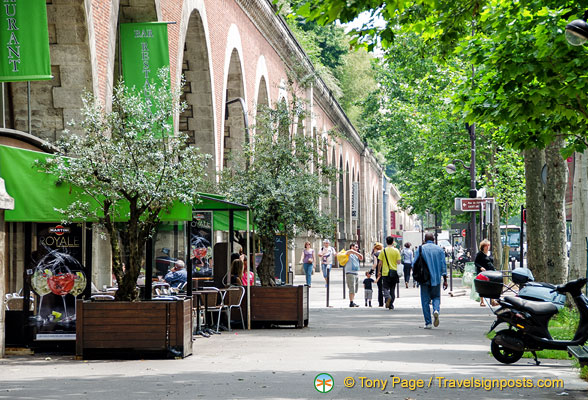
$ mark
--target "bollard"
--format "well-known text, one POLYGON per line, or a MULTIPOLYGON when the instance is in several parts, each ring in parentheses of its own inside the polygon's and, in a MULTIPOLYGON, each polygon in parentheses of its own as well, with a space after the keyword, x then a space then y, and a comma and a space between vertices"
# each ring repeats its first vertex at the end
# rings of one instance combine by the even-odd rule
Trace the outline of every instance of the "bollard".
POLYGON ((326 307, 329 307, 329 299, 330 281, 330 274, 331 268, 327 268, 327 277, 326 296, 326 307))

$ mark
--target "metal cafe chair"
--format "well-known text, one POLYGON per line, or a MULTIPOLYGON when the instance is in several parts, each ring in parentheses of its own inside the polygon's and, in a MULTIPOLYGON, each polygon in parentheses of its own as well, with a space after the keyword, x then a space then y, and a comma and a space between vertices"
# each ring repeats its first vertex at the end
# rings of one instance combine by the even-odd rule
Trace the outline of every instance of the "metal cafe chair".
POLYGON ((225 305, 224 305, 227 315, 227 320, 229 332, 231 329, 231 313, 234 308, 238 308, 240 313, 242 326, 244 330, 245 328, 244 319, 241 305, 245 294, 245 288, 242 286, 230 286, 227 290, 225 297, 225 305))
POLYGON ((205 296, 205 306, 208 312, 212 313, 217 312, 218 314, 216 326, 216 332, 219 333, 220 320, 221 314, 224 308, 224 302, 226 291, 222 289, 222 291, 215 287, 207 287, 206 290, 212 292, 205 296))

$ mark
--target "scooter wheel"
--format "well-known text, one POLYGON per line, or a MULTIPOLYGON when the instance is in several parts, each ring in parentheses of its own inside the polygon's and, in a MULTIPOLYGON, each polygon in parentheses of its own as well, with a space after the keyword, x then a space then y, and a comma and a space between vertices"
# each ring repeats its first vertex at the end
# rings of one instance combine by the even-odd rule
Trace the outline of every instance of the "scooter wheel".
POLYGON ((502 363, 507 364, 515 363, 523 356, 524 352, 522 351, 513 350, 496 343, 495 339, 492 339, 491 344, 491 350, 492 354, 496 360, 502 363))

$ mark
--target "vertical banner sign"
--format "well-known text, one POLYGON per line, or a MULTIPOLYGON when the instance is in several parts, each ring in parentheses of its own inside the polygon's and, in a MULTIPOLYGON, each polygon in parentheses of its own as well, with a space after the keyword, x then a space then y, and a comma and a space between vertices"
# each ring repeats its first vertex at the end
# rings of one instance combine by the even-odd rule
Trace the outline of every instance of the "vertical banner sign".
POLYGON ((352 220, 357 220, 358 218, 358 208, 359 182, 353 182, 352 184, 351 201, 351 206, 352 220))
POLYGON ((212 247, 213 216, 211 211, 193 211, 193 217, 190 226, 190 264, 192 268, 193 277, 212 277, 213 275, 211 267, 212 247))
POLYGON ((46 0, 1 0, 1 7, 0 13, 0 82, 6 82, 48 80, 52 79, 49 46, 49 42, 46 7, 46 0))
POLYGON ((396 213, 393 211, 391 211, 390 214, 390 228, 392 231, 396 230, 396 213))
POLYGON ((122 66, 122 74, 126 86, 130 88, 135 87, 138 91, 143 90, 151 84, 158 81, 157 74, 159 69, 166 66, 169 70, 169 57, 167 23, 150 22, 148 23, 129 23, 120 25, 120 39, 122 66))
POLYGON ((75 300, 78 295, 82 294, 86 287, 87 281, 84 267, 82 263, 82 224, 67 225, 40 223, 37 226, 37 249, 32 256, 35 266, 31 281, 32 288, 39 297, 39 303, 36 307, 36 314, 34 323, 36 327, 36 340, 75 340, 76 332, 76 315, 75 300))

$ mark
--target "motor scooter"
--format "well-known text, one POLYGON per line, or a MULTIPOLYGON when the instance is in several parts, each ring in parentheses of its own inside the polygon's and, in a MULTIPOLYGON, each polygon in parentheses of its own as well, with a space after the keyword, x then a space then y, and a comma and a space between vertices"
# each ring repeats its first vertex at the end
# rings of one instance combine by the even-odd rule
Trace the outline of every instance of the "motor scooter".
POLYGON ((506 364, 510 364, 519 360, 525 352, 531 352, 537 365, 539 365, 536 352, 544 349, 567 350, 568 346, 574 346, 583 345, 588 339, 588 299, 581 292, 587 281, 585 277, 555 287, 554 291, 560 294, 570 293, 579 311, 580 319, 576 332, 572 340, 554 340, 548 330, 548 322, 558 311, 558 306, 548 301, 532 301, 514 296, 500 297, 502 292, 502 283, 474 280, 476 288, 481 297, 486 297, 498 299, 499 307, 491 310, 497 318, 490 328, 490 332, 495 330, 501 323, 506 323, 509 328, 498 331, 491 342, 491 351, 495 359, 506 364))

